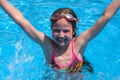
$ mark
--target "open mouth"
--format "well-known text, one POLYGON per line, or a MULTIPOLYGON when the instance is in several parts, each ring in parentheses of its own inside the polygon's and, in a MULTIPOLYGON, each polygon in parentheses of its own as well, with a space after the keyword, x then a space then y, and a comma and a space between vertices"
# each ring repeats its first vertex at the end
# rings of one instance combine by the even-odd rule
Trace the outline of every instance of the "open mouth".
POLYGON ((62 42, 62 43, 67 41, 67 39, 59 38, 55 39, 60 42, 62 42))

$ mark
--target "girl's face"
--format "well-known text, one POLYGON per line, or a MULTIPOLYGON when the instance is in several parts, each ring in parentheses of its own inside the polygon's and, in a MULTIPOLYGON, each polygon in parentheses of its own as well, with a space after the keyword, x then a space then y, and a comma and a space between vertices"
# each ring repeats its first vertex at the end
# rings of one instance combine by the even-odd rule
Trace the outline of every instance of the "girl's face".
POLYGON ((60 47, 66 47, 70 42, 73 37, 74 32, 73 31, 71 23, 66 20, 67 19, 62 18, 58 20, 57 20, 52 27, 52 36, 55 43, 60 47))

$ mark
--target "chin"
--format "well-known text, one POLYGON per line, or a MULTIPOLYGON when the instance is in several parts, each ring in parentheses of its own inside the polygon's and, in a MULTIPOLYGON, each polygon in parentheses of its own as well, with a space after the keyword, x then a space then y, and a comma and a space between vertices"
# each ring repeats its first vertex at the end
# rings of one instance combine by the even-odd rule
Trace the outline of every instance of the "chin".
POLYGON ((67 45, 63 44, 59 44, 60 47, 65 47, 67 45))
POLYGON ((65 47, 69 45, 66 43, 58 43, 57 45, 60 47, 65 47))

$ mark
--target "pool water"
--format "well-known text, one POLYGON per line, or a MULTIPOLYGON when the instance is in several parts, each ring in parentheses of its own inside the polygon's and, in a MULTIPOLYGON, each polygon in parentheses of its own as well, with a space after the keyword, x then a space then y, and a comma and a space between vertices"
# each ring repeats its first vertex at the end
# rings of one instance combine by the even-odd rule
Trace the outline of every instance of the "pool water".
MULTIPOLYGON (((68 77, 64 74, 59 78, 55 71, 54 72, 46 62, 44 57, 43 52, 40 46, 32 41, 21 29, 0 7, 0 80, 56 80, 57 77, 57 80, 70 80, 70 76, 68 77)), ((24 15, 34 26, 34 27, 40 31, 41 31, 50 37, 51 37, 50 21, 49 20, 50 16, 54 11, 55 10, 62 7, 67 7, 71 8, 75 11, 78 16, 79 20, 78 25, 77 23, 78 29, 77 34, 79 34, 91 27, 101 15, 108 4, 109 4, 113 1, 111 0, 75 0, 58 0, 60 1, 52 0, 9 0, 12 4, 18 8, 24 15)), ((85 72, 83 80, 120 80, 120 31, 119 26, 120 28, 120 23, 119 15, 120 17, 120 12, 119 10, 109 22, 100 34, 89 43, 84 55, 91 63, 94 69, 94 74, 90 74, 89 72, 85 72)))

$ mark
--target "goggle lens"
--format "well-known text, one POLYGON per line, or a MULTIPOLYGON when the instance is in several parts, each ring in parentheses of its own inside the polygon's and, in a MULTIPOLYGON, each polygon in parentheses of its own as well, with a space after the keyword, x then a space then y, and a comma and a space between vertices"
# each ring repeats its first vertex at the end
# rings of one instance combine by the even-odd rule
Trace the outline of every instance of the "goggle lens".
POLYGON ((58 20, 62 18, 67 19, 65 20, 73 21, 77 22, 79 20, 75 18, 70 14, 65 14, 63 15, 53 15, 51 18, 51 20, 58 20))

